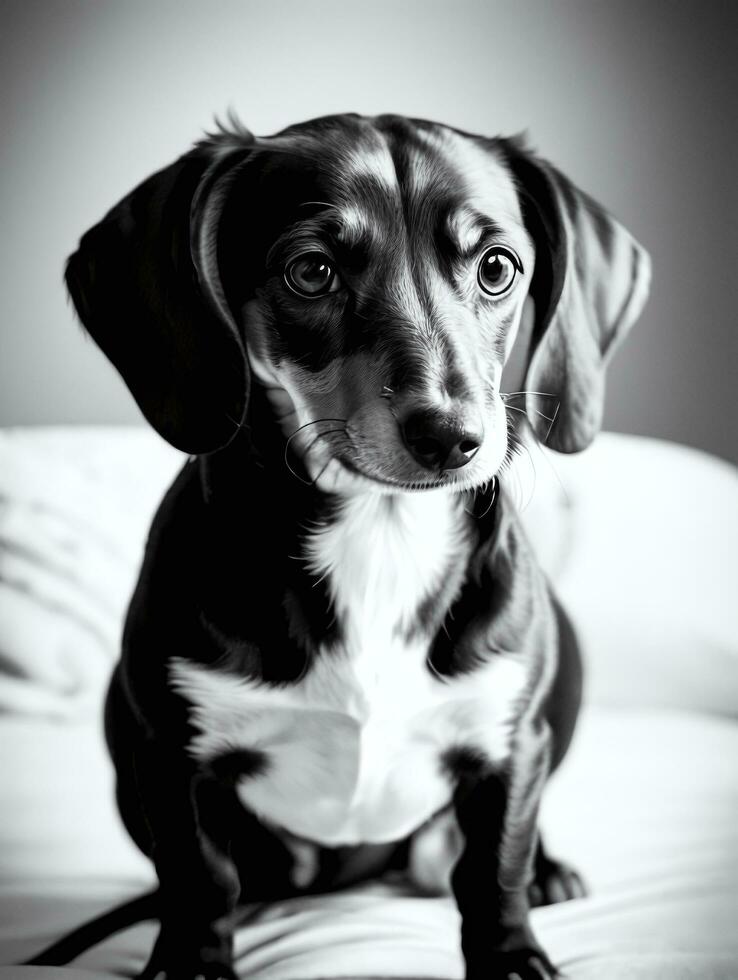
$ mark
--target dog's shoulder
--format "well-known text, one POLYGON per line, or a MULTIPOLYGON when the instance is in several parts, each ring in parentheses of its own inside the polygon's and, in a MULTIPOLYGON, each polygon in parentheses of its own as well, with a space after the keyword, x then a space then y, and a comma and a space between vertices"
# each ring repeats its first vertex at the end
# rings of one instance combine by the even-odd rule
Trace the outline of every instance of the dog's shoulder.
POLYGON ((472 516, 473 545, 464 569, 462 586, 433 640, 429 659, 440 672, 446 674, 473 672, 498 655, 511 655, 522 664, 531 678, 540 676, 542 669, 555 653, 555 619, 551 589, 523 527, 517 508, 502 483, 494 504, 477 516, 472 516))

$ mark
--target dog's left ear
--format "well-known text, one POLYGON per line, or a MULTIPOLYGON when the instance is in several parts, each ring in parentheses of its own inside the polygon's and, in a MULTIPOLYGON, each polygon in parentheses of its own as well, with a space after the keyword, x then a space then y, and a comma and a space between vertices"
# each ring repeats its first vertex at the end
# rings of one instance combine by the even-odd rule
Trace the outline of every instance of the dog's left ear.
POLYGON ((604 371, 609 356, 640 314, 647 298, 650 281, 650 260, 648 254, 618 222, 553 167, 521 148, 515 141, 502 140, 502 150, 518 184, 525 221, 536 247, 536 262, 530 291, 536 308, 525 387, 527 416, 539 440, 559 452, 576 452, 588 446, 600 428, 604 399, 604 371))
POLYGON ((66 282, 82 324, 119 371, 148 421, 173 445, 189 454, 209 453, 227 444, 240 428, 247 407, 249 380, 245 351, 234 317, 224 297, 218 266, 218 240, 220 223, 230 188, 251 153, 253 138, 245 132, 241 138, 213 137, 138 186, 85 235, 67 265, 66 282))

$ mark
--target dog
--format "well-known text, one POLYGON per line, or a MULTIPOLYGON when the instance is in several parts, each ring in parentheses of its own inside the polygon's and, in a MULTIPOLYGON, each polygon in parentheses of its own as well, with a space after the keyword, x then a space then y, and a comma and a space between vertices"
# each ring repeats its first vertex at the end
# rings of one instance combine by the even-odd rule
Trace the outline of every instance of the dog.
MULTIPOLYGON (((581 667, 575 635, 524 537, 505 479, 517 443, 500 378, 525 312, 533 315, 524 396, 530 428, 541 443, 566 454, 587 447, 600 427, 606 360, 644 308, 651 274, 647 253, 619 223, 518 139, 483 138, 440 124, 397 116, 334 115, 290 127, 272 137, 257 138, 233 121, 135 189, 84 236, 67 266, 66 282, 83 326, 118 369, 148 421, 168 441, 190 455, 155 516, 106 703, 106 734, 117 775, 117 800, 125 827, 156 868, 159 890, 103 918, 107 931, 146 913, 161 923, 143 980, 233 980, 232 939, 238 904, 340 888, 391 869, 404 871, 428 893, 450 889, 458 905, 467 978, 550 979, 559 975, 529 926, 530 906, 583 895, 580 876, 545 853, 536 827, 541 792, 571 740, 581 695, 581 667), (444 858, 427 843, 439 829, 454 845, 444 858)), ((61 962, 101 935, 101 922, 32 962, 61 962)))

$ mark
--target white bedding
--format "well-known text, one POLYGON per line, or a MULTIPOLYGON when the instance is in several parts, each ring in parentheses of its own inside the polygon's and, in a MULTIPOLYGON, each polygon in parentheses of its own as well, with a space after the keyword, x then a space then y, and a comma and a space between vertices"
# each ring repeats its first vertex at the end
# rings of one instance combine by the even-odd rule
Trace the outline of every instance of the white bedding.
MULTIPOLYGON (((569 978, 738 978, 738 654, 736 636, 738 480, 733 469, 690 450, 649 440, 606 435, 582 457, 548 457, 533 449, 537 491, 525 514, 532 533, 586 643, 589 666, 587 705, 571 754, 546 793, 543 826, 553 851, 577 864, 593 888, 591 898, 534 911, 534 928, 569 978)), ((120 829, 112 799, 112 776, 100 735, 99 710, 104 681, 115 658, 121 618, 152 507, 181 458, 144 429, 21 430, 0 434, 0 725, 0 964, 17 962, 80 921, 151 884, 150 869, 120 829)), ((406 896, 395 883, 257 909, 237 938, 241 975, 291 980, 343 976, 461 977, 455 912, 450 901, 406 896)), ((153 939, 153 925, 144 925, 115 937, 65 971, 0 965, 0 979, 126 977, 140 969, 153 939)))

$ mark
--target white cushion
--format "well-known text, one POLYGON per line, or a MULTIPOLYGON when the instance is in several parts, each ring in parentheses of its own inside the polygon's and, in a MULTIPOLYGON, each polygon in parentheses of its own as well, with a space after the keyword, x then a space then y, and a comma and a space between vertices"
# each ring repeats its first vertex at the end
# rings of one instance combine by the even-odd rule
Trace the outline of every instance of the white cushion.
POLYGON ((102 690, 118 652, 122 620, 134 582, 152 512, 184 457, 146 429, 87 426, 0 430, 0 709, 74 718, 98 714, 102 690))
MULTIPOLYGON (((733 923, 738 901, 738 727, 733 720, 738 702, 738 656, 736 652, 736 474, 730 467, 690 450, 645 439, 606 435, 579 457, 552 456, 532 447, 537 491, 523 514, 538 550, 583 639, 588 664, 587 707, 569 757, 552 781, 544 801, 543 828, 552 851, 576 864, 594 889, 593 897, 534 912, 534 928, 571 980, 660 978, 698 980, 738 976, 738 936, 733 923)), ((120 627, 152 511, 183 459, 146 429, 65 428, 0 432, 0 694, 3 777, 0 789, 0 963, 15 963, 92 914, 152 885, 151 869, 119 825, 99 718, 104 681, 116 657, 120 627)), ((405 896, 392 883, 252 910, 252 922, 237 936, 241 975, 288 980, 336 976, 461 977, 456 913, 450 901, 405 896)), ((0 979, 101 980, 140 971, 155 934, 153 925, 142 925, 96 948, 70 970, 0 967, 0 979)), ((525 463, 517 469, 518 497, 525 498, 525 463)))
POLYGON ((603 433, 586 452, 568 457, 532 447, 516 468, 523 519, 556 591, 572 615, 587 658, 587 697, 596 703, 685 707, 736 716, 738 707, 738 470, 726 463, 690 448, 654 439, 603 433))

